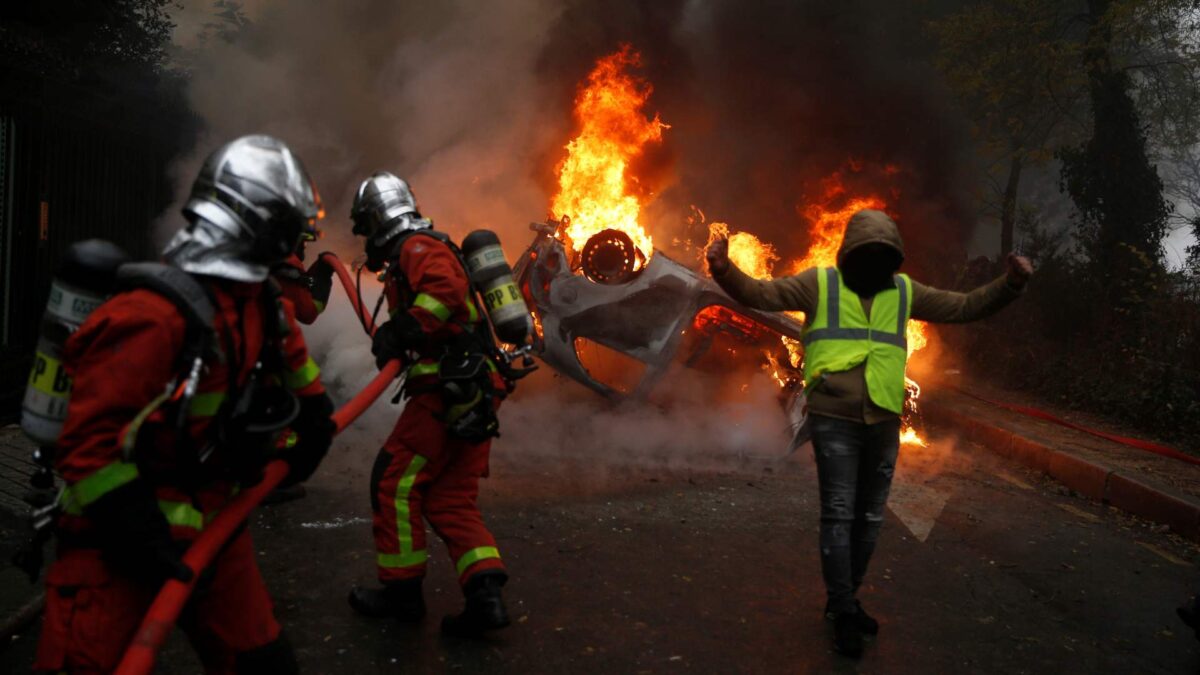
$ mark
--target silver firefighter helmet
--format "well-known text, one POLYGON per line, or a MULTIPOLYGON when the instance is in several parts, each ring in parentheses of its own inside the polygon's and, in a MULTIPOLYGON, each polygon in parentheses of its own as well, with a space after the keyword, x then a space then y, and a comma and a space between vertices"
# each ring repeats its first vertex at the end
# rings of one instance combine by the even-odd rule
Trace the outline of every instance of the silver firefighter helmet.
POLYGON ((272 265, 282 261, 294 250, 302 235, 313 228, 324 215, 319 196, 305 167, 284 142, 266 135, 251 135, 238 138, 215 151, 206 160, 193 184, 190 197, 183 210, 190 224, 176 235, 163 252, 168 261, 189 272, 249 282, 265 280, 272 265))
POLYGON ((403 231, 431 228, 431 222, 420 217, 414 195, 406 181, 388 172, 377 172, 364 181, 360 186, 352 204, 351 213, 354 234, 367 237, 372 242, 383 243, 403 231))

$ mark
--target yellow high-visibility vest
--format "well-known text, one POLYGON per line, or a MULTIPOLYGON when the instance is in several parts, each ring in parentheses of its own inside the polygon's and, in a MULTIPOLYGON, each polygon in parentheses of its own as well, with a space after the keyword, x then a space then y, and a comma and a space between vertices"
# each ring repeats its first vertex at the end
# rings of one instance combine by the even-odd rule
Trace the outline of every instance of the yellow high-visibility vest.
POLYGON ((903 274, 895 275, 895 287, 875 294, 869 318, 858 296, 846 286, 838 268, 831 267, 818 269, 818 305, 812 321, 806 329, 802 341, 805 347, 804 370, 805 387, 809 387, 824 374, 846 371, 866 362, 866 384, 870 399, 881 408, 901 414, 905 393, 905 371, 907 356, 906 324, 911 314, 912 288, 909 277, 903 274))

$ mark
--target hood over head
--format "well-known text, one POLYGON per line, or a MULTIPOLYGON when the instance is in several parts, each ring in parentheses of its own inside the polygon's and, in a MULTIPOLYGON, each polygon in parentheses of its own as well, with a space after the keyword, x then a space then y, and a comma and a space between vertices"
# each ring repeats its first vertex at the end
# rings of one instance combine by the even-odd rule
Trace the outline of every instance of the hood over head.
POLYGON ((876 210, 863 210, 854 214, 848 222, 837 257, 838 267, 848 288, 862 297, 870 297, 883 290, 894 287, 893 277, 904 258, 903 244, 896 224, 887 214, 876 210))
POLYGON ((837 264, 841 267, 847 254, 864 245, 872 243, 878 243, 886 245, 898 252, 901 262, 904 258, 904 246, 896 223, 884 212, 877 210, 860 210, 851 216, 844 233, 842 243, 837 254, 837 264))

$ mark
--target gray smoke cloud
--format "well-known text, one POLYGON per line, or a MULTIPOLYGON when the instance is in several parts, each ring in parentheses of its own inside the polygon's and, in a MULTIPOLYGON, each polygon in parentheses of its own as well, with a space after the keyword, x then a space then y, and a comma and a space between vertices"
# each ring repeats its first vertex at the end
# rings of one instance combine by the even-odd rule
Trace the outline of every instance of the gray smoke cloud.
MULTIPOLYGON (((799 209, 829 173, 842 170, 850 187, 883 191, 900 218, 917 271, 958 254, 970 231, 964 203, 963 125, 950 111, 923 54, 920 20, 905 2, 736 2, 732 0, 672 0, 614 3, 599 0, 407 3, 373 0, 310 3, 257 0, 243 4, 250 23, 230 39, 178 40, 191 75, 189 101, 207 130, 195 153, 177 163, 180 200, 205 154, 241 133, 270 133, 287 141, 310 169, 327 206, 326 238, 310 249, 331 249, 349 261, 362 249, 349 232, 348 209, 358 182, 376 170, 390 170, 411 181, 424 214, 456 238, 480 227, 498 231, 512 260, 531 237, 526 223, 543 219, 554 189, 554 168, 572 134, 571 106, 574 93, 596 59, 629 42, 643 54, 643 73, 656 89, 646 110, 671 125, 664 142, 634 167, 652 198, 644 213, 658 244, 668 248, 683 234, 690 205, 776 244, 785 258, 801 255, 808 243, 799 209), (870 167, 862 172, 846 171, 849 159, 870 167), (903 171, 879 178, 893 163, 903 171)), ((504 446, 521 446, 529 456, 577 456, 581 428, 588 456, 669 464, 680 460, 675 447, 736 456, 750 448, 784 449, 786 421, 767 400, 774 392, 765 377, 747 375, 747 400, 759 402, 757 417, 746 412, 737 398, 678 397, 666 408, 609 408, 573 383, 541 377, 503 407, 504 446)), ((337 289, 330 310, 306 333, 337 397, 344 401, 374 376, 367 340, 337 289)), ((343 441, 378 445, 394 423, 396 409, 380 404, 343 441)), ((192 1, 181 14, 181 35, 210 20, 212 3, 192 1)), ((163 241, 181 222, 174 207, 155 227, 163 241)), ((705 391, 681 376, 684 391, 705 391)), ((685 247, 671 251, 681 259, 695 256, 685 247)))

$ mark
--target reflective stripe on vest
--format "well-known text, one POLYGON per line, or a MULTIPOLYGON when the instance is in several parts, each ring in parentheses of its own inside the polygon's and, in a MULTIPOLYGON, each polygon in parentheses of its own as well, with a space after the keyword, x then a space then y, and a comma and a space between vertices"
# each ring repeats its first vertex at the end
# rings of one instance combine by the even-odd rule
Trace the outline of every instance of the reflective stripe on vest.
POLYGON ((806 329, 802 339, 805 349, 804 375, 806 386, 810 386, 820 376, 826 373, 846 371, 866 362, 866 381, 868 394, 873 402, 880 407, 898 414, 902 412, 905 389, 905 368, 907 357, 906 326, 911 313, 911 282, 907 275, 895 275, 895 287, 875 294, 869 317, 863 309, 861 299, 846 286, 839 270, 831 267, 818 270, 818 304, 813 321, 806 329))

